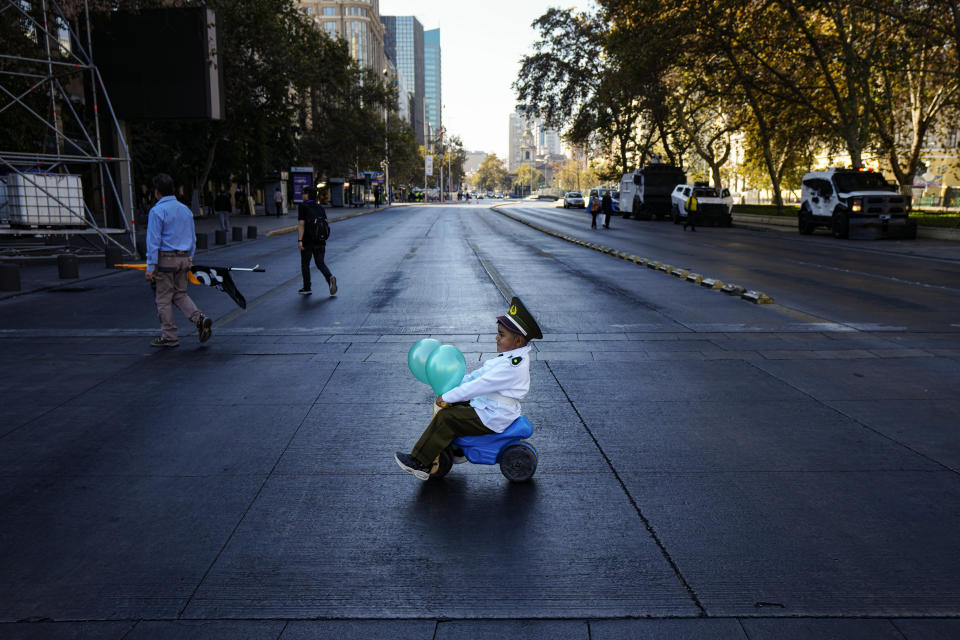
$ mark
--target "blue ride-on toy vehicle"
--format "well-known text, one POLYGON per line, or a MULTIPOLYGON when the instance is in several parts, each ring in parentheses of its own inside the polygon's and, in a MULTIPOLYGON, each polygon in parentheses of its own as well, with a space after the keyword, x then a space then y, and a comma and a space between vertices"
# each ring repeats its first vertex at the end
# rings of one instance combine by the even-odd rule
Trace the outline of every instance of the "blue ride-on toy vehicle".
POLYGON ((431 473, 431 479, 444 477, 451 469, 454 463, 454 458, 462 456, 471 463, 491 465, 499 464, 501 472, 510 482, 523 482, 529 480, 534 474, 537 468, 538 456, 534 446, 524 440, 533 434, 532 423, 524 416, 519 416, 504 432, 477 436, 465 436, 456 438, 450 446, 440 454, 436 470, 431 473))

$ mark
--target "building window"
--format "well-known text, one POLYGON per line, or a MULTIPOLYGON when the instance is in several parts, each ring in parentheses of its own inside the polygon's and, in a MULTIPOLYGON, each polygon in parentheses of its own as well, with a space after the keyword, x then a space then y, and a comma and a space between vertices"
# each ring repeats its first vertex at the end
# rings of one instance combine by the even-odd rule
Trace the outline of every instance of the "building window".
POLYGON ((323 23, 323 29, 328 35, 335 38, 338 34, 337 21, 327 21, 323 23))
POLYGON ((348 21, 345 26, 347 34, 346 38, 348 42, 351 55, 356 61, 362 65, 366 65, 368 61, 368 56, 367 47, 368 43, 367 32, 367 23, 359 21, 348 21))
POLYGON ((323 13, 321 13, 325 16, 336 16, 337 14, 337 8, 335 7, 324 7, 323 9, 323 13))

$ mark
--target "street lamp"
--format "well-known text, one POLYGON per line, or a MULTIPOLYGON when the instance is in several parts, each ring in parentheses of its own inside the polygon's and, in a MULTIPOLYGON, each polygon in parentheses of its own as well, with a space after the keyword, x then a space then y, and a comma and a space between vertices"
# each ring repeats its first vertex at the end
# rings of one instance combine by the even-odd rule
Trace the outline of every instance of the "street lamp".
MULTIPOLYGON (((392 205, 392 191, 390 186, 389 165, 389 117, 392 105, 388 105, 385 111, 385 155, 384 180, 387 197, 387 205, 392 205)), ((385 79, 390 75, 388 69, 384 69, 382 73, 385 79)), ((390 85, 393 89, 393 82, 391 81, 390 85)))

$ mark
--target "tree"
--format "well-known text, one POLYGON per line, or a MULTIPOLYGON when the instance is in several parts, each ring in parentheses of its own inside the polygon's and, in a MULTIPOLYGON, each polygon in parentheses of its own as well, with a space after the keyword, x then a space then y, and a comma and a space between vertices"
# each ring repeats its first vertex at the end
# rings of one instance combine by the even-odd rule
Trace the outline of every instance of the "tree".
POLYGON ((422 153, 422 148, 418 145, 415 134, 409 123, 395 116, 391 116, 390 130, 389 135, 391 181, 396 185, 423 185, 424 161, 422 153))
POLYGON ((344 44, 327 38, 309 18, 301 14, 293 0, 192 0, 181 4, 188 6, 204 4, 216 11, 221 47, 219 58, 223 67, 225 118, 219 121, 181 122, 138 122, 132 127, 134 166, 143 179, 158 171, 170 172, 180 184, 197 187, 204 184, 208 176, 220 181, 235 179, 243 183, 248 176, 257 181, 277 169, 288 167, 296 160, 301 149, 298 137, 302 132, 303 85, 306 77, 319 89, 339 87, 354 80, 348 76, 350 60, 344 44))
POLYGON ((581 191, 598 182, 598 178, 596 174, 590 166, 585 161, 582 154, 575 154, 575 157, 567 161, 558 171, 558 176, 561 188, 564 190, 572 190, 581 191))
POLYGON ((528 114, 540 116, 550 127, 562 130, 566 139, 574 144, 586 144, 595 139, 604 148, 613 150, 610 164, 614 173, 626 171, 636 147, 635 134, 641 110, 628 75, 607 56, 604 49, 609 28, 605 21, 587 13, 552 8, 532 23, 540 32, 540 39, 534 44, 535 54, 522 58, 522 67, 513 85, 521 110, 528 114))
POLYGON ((870 0, 866 5, 894 23, 893 32, 901 36, 890 39, 883 51, 883 64, 877 66, 877 103, 873 113, 881 152, 886 158, 903 192, 908 194, 912 191, 913 179, 920 167, 920 155, 924 141, 935 124, 957 116, 958 92, 960 88, 960 61, 956 46, 960 28, 960 10, 956 2, 906 3, 893 0, 870 0))
POLYGON ((517 170, 512 181, 512 186, 518 189, 521 193, 525 192, 529 192, 536 189, 546 181, 544 175, 529 164, 522 164, 517 170))
POLYGON ((499 190, 502 186, 507 178, 508 173, 504 167, 502 160, 499 159, 496 154, 489 154, 484 160, 474 176, 474 182, 481 190, 499 190))

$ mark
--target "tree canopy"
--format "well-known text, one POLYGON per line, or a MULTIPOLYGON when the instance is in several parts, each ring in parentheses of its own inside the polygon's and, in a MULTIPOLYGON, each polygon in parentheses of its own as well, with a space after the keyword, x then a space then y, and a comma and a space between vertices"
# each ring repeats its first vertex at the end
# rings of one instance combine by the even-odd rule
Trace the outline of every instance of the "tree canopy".
POLYGON ((743 2, 739 0, 689 0, 681 4, 662 0, 599 0, 596 14, 550 9, 533 23, 540 36, 514 83, 518 106, 561 130, 567 141, 600 150, 595 165, 602 176, 644 164, 652 151, 664 155, 668 161, 721 182, 734 144, 745 150, 744 166, 761 168, 776 196, 784 179, 791 179, 820 152, 845 153, 855 168, 863 166, 867 158, 885 160, 906 189, 919 165, 922 143, 937 126, 945 126, 958 107, 960 11, 955 0, 909 3, 898 0, 848 0, 743 2))

